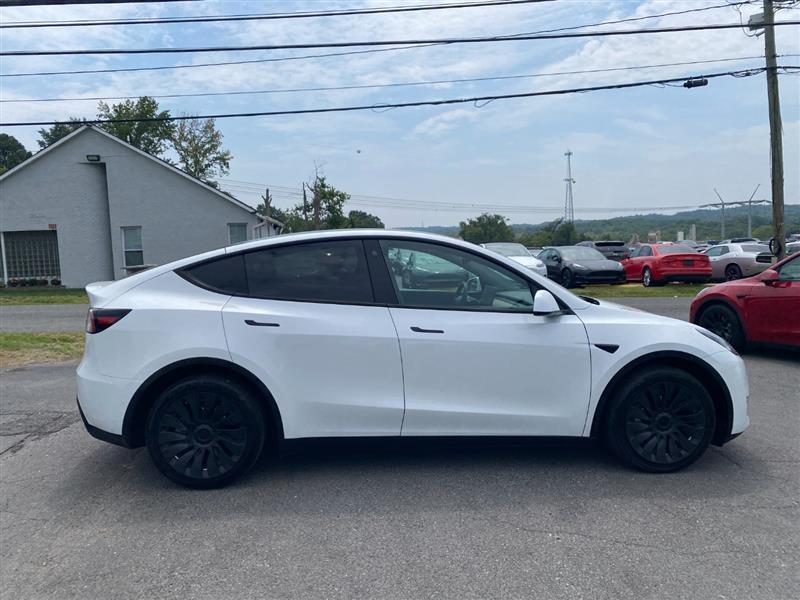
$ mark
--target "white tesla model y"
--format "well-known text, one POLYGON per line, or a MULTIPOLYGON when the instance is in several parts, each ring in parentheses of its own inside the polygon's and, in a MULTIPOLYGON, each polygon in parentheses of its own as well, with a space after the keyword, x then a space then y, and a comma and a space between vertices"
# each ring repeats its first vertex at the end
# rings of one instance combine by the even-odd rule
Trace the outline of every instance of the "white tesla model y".
POLYGON ((602 438, 623 462, 646 471, 665 472, 683 468, 701 456, 710 443, 721 445, 747 428, 748 383, 743 362, 724 340, 695 325, 577 296, 507 258, 477 246, 443 237, 401 231, 351 230, 289 235, 245 243, 164 265, 119 281, 88 285, 91 307, 87 320, 86 351, 77 371, 79 407, 88 431, 95 437, 131 448, 146 445, 157 468, 175 482, 196 488, 227 485, 250 468, 265 447, 300 438, 375 436, 566 436, 602 438))

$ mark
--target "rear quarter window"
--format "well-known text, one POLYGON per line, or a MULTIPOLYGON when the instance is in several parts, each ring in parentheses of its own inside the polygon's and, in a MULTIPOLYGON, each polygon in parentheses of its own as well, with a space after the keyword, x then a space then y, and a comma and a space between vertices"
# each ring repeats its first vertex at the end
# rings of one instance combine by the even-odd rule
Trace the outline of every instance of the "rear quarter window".
POLYGON ((191 282, 214 291, 234 295, 247 294, 247 282, 246 278, 244 260, 242 255, 226 256, 185 268, 177 273, 191 282))

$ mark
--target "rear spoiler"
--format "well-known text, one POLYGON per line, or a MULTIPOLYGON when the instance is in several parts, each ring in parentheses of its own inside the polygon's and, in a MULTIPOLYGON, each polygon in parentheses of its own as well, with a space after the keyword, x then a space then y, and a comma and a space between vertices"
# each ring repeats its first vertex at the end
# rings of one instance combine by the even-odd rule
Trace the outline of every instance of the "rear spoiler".
POLYGON ((89 303, 91 307, 101 307, 112 299, 117 294, 112 294, 108 287, 115 283, 115 281, 101 281, 99 282, 91 283, 86 286, 85 289, 89 298, 89 303))

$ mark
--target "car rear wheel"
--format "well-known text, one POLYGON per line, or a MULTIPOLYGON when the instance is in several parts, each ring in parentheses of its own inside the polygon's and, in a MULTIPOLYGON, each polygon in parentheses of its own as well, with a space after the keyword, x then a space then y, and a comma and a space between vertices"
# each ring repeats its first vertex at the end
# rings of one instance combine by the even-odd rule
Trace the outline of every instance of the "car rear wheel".
POLYGON ((160 472, 176 483, 193 488, 212 488, 227 485, 245 473, 257 460, 264 444, 266 433, 265 421, 258 399, 248 387, 234 380, 218 376, 195 376, 178 381, 167 388, 156 400, 149 414, 146 432, 146 444, 153 461, 160 472))
POLYGON ((725 272, 725 280, 730 281, 737 280, 742 278, 742 272, 740 267, 735 264, 731 264, 726 267, 725 272))
POLYGON ((608 413, 606 438, 613 452, 625 463, 640 470, 657 473, 676 471, 690 465, 702 455, 711 441, 715 426, 715 415, 713 403, 708 392, 694 377, 683 371, 669 367, 657 367, 644 370, 628 379, 616 393, 608 413))
POLYGON ((722 304, 713 304, 702 310, 697 320, 697 324, 725 339, 729 343, 737 350, 743 350, 745 345, 745 338, 743 330, 737 315, 733 310, 722 304))

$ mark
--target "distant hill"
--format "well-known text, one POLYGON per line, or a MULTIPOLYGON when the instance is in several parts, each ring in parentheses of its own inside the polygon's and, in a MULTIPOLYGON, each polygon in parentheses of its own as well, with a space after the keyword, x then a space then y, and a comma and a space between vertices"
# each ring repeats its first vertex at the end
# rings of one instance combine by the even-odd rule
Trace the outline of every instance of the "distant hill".
MULTIPOLYGON (((683 232, 688 237, 690 225, 695 224, 697 228, 697 240, 720 239, 720 210, 699 209, 670 215, 652 214, 626 216, 595 220, 575 220, 577 232, 591 239, 617 239, 628 241, 634 234, 638 234, 641 240, 646 240, 649 232, 660 231, 662 240, 676 240, 678 230, 683 232)), ((747 207, 726 208, 726 237, 740 237, 747 235, 747 207)), ((771 225, 771 206, 758 205, 752 208, 752 226, 754 230, 771 225)), ((787 234, 800 232, 800 205, 786 205, 785 216, 787 234)), ((410 227, 405 229, 451 236, 458 236, 459 226, 432 226, 430 227, 410 227)), ((531 233, 546 225, 550 221, 536 224, 514 224, 510 226, 516 234, 531 233)))

